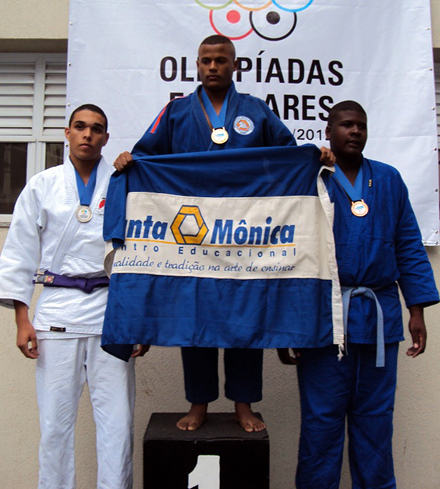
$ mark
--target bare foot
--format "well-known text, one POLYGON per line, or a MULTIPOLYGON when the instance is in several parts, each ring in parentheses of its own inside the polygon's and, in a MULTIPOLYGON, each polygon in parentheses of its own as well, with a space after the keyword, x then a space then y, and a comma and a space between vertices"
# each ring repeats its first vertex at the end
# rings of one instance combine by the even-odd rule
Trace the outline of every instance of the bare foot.
POLYGON ((180 419, 175 425, 181 430, 195 431, 206 421, 207 417, 207 412, 208 404, 192 404, 190 410, 187 415, 180 419))
POLYGON ((258 432, 264 430, 266 427, 265 423, 259 418, 255 415, 251 409, 250 404, 246 403, 235 402, 235 413, 236 420, 246 432, 258 432))

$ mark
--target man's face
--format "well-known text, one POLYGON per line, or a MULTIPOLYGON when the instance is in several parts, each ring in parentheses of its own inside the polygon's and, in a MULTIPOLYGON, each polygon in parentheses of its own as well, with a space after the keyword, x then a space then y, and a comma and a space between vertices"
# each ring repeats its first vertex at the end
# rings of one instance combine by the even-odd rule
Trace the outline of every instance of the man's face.
POLYGON ((336 113, 331 126, 327 126, 326 131, 326 137, 330 142, 330 146, 337 159, 355 158, 360 156, 364 148, 367 141, 367 119, 366 115, 356 111, 347 110, 336 113))
POLYGON ((223 92, 228 90, 232 80, 233 73, 237 68, 237 63, 234 59, 234 50, 232 46, 228 44, 220 44, 208 45, 202 44, 199 49, 197 64, 198 71, 204 88, 212 92, 223 92))
POLYGON ((106 145, 110 134, 105 132, 105 120, 100 114, 87 110, 82 110, 75 114, 70 126, 64 130, 66 137, 69 142, 70 156, 74 163, 87 162, 95 162, 100 158, 102 147, 106 145))

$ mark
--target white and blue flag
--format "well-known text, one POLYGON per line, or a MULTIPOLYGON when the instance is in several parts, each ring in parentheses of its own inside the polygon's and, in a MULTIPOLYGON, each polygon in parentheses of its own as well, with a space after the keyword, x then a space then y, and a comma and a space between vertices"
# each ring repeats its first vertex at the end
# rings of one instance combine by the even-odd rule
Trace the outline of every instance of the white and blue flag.
POLYGON ((111 278, 102 341, 103 346, 110 350, 112 345, 151 344, 155 345, 236 348, 315 347, 343 343, 342 311, 333 235, 333 209, 320 173, 330 171, 319 162, 320 152, 314 145, 299 147, 260 148, 146 157, 137 160, 129 171, 112 175, 106 204, 104 237, 108 244, 106 268, 111 278))

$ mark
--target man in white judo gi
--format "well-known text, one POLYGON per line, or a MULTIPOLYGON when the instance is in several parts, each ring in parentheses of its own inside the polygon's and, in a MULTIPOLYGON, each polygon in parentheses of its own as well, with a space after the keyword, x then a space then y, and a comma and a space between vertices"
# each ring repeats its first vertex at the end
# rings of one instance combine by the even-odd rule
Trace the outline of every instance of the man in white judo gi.
MULTIPOLYGON (((99 107, 89 104, 77 108, 72 114, 65 132, 69 145, 69 156, 63 165, 39 173, 30 180, 17 200, 10 229, 0 259, 0 304, 15 308, 17 328, 17 345, 27 358, 36 359, 36 378, 41 434, 39 457, 40 464, 39 489, 75 489, 74 431, 79 399, 86 381, 89 387, 97 431, 98 489, 124 489, 132 487, 133 414, 135 395, 134 361, 124 362, 104 352, 99 345, 107 297, 107 280, 103 269, 104 247, 102 231, 106 192, 112 168, 102 158, 101 151, 108 141, 107 118, 99 107), (32 324, 28 312, 34 288, 33 282, 44 284, 32 324)), ((147 347, 138 347, 131 356, 141 356, 147 351, 147 347)))

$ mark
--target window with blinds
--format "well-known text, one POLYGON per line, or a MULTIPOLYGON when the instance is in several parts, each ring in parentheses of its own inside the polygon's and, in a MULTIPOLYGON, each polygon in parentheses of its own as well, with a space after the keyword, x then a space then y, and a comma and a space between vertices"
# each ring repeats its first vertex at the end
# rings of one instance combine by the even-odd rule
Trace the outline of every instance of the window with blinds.
POLYGON ((61 134, 64 138, 66 97, 66 63, 60 64, 50 63, 46 65, 45 76, 44 98, 43 109, 43 123, 42 134, 45 136, 53 136, 61 134))
POLYGON ((17 197, 30 177, 43 169, 62 163, 65 120, 66 86, 66 54, 42 54, 0 53, 0 214, 3 221, 8 221, 7 215, 11 214, 17 197))
POLYGON ((34 100, 35 72, 35 63, 0 63, 0 136, 32 136, 33 123, 32 125, 34 100))

